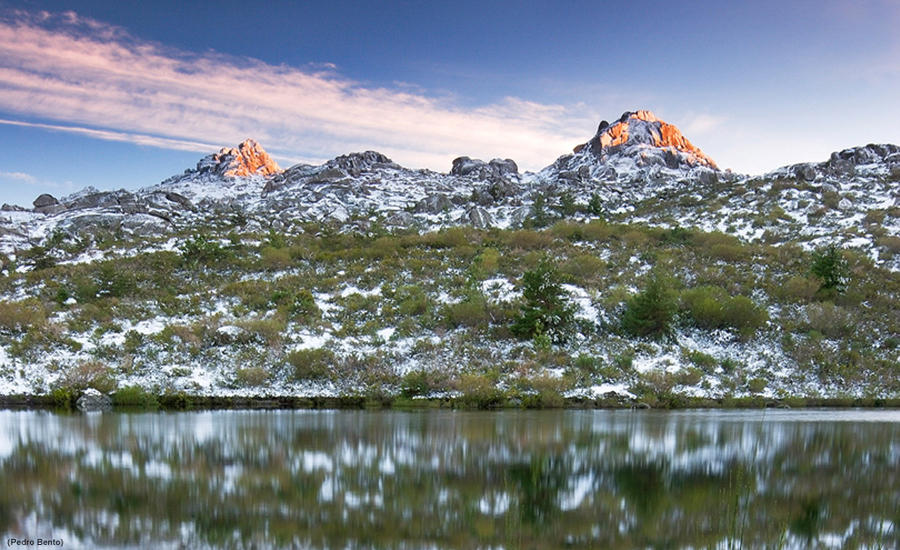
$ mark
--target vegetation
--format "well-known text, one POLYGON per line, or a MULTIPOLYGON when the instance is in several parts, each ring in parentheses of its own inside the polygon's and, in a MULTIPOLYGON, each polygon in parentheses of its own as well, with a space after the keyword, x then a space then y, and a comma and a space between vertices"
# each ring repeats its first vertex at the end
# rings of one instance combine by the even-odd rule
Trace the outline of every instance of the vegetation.
MULTIPOLYGON (((103 237, 105 260, 4 271, 0 278, 0 377, 27 379, 37 393, 72 392, 99 386, 112 393, 136 385, 159 396, 202 395, 211 386, 242 395, 327 391, 347 395, 411 398, 435 394, 459 406, 554 406, 559 398, 620 406, 634 401, 579 394, 593 385, 616 384, 649 404, 705 403, 678 397, 697 390, 717 401, 762 395, 771 400, 825 395, 860 400, 900 396, 900 276, 856 251, 829 247, 810 252, 791 244, 746 243, 726 234, 679 227, 660 228, 595 220, 583 222, 559 221, 542 230, 454 227, 428 233, 398 230, 339 231, 326 224, 305 224, 274 232, 236 234, 234 226, 211 225, 194 234, 178 236, 182 245, 174 252, 148 241, 148 251, 118 254, 133 243, 113 234, 103 237), (785 366, 792 372, 788 378, 775 376, 785 366)), ((52 247, 52 256, 62 261, 84 248, 64 239, 52 247)), ((547 207, 568 203, 555 196, 547 207)))
POLYGON ((561 285, 558 273, 547 258, 542 258, 535 269, 524 271, 521 284, 524 302, 521 307, 521 313, 512 326, 512 333, 522 338, 531 338, 546 335, 554 342, 560 344, 568 340, 574 319, 575 307, 569 300, 561 285))
POLYGON ((622 327, 630 336, 660 338, 672 334, 677 308, 676 294, 671 287, 671 283, 667 277, 654 273, 649 278, 644 289, 629 299, 622 317, 622 327))

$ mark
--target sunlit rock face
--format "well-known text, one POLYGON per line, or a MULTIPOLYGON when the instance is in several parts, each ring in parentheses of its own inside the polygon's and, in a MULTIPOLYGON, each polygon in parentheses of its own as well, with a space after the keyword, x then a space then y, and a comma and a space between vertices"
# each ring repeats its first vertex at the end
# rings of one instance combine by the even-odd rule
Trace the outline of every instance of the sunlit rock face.
POLYGON ((217 153, 206 157, 199 162, 197 168, 200 173, 209 172, 226 177, 245 177, 254 175, 269 176, 281 173, 282 169, 255 140, 246 140, 236 148, 223 148, 217 153))
POLYGON ((620 153, 635 154, 639 148, 652 147, 669 150, 665 159, 668 166, 674 169, 678 164, 701 165, 715 170, 719 169, 714 161, 684 137, 678 128, 659 119, 651 111, 641 110, 634 112, 625 112, 619 120, 612 124, 602 121, 597 133, 590 141, 575 148, 575 154, 589 152, 598 157, 620 153))

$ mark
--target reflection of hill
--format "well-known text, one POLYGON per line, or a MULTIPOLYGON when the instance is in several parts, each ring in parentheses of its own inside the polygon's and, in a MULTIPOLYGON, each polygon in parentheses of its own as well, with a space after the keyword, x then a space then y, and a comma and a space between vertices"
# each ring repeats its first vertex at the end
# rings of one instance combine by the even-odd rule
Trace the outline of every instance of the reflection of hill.
POLYGON ((75 545, 178 541, 193 547, 282 547, 294 544, 316 548, 425 546, 437 540, 439 548, 471 548, 513 541, 532 548, 572 548, 717 547, 724 541, 741 539, 744 547, 759 547, 785 538, 788 547, 839 539, 851 547, 882 544, 885 549, 900 542, 889 512, 898 509, 900 423, 795 421, 790 418, 813 413, 644 413, 626 412, 456 413, 292 412, 286 411, 140 415, 56 416, 37 413, 0 412, 0 440, 12 443, 0 456, 0 531, 34 536, 64 531, 75 545))

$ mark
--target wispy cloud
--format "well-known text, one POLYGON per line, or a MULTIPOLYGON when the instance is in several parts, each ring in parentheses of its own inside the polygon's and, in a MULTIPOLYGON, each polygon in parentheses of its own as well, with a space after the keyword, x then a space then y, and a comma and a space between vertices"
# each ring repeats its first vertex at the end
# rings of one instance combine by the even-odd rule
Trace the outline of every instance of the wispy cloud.
POLYGON ((0 123, 28 125, 55 131, 73 132, 92 137, 181 150, 206 151, 254 137, 278 155, 321 160, 351 151, 375 148, 405 164, 446 170, 455 155, 512 157, 525 168, 540 168, 587 137, 583 133, 585 110, 580 106, 546 105, 514 98, 475 109, 459 108, 450 99, 431 97, 417 89, 401 85, 394 89, 367 87, 341 76, 331 66, 305 67, 276 66, 253 59, 231 57, 213 53, 195 54, 136 40, 125 31, 72 13, 58 14, 17 12, 0 20, 0 110, 20 116, 52 120, 59 124, 36 124, 0 119, 0 123))
POLYGON ((37 179, 33 176, 29 174, 20 172, 10 172, 0 171, 0 179, 14 180, 31 184, 36 183, 37 179))

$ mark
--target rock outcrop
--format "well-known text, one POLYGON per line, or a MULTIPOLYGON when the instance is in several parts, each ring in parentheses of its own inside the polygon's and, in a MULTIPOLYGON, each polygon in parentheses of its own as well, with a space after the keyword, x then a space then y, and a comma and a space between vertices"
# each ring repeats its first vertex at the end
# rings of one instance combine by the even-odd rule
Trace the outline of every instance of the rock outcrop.
POLYGON ((647 146, 667 150, 668 155, 663 159, 668 167, 675 168, 678 162, 702 165, 714 170, 718 170, 716 163, 684 137, 678 128, 659 119, 651 112, 646 110, 641 110, 634 112, 625 112, 618 121, 612 124, 602 121, 595 136, 588 142, 574 148, 575 153, 580 153, 586 149, 598 157, 614 154, 632 147, 647 146))
POLYGON ((255 140, 247 139, 236 148, 223 148, 217 153, 206 157, 197 164, 197 171, 201 173, 210 173, 228 178, 241 177, 256 175, 268 177, 281 173, 282 169, 255 140))

